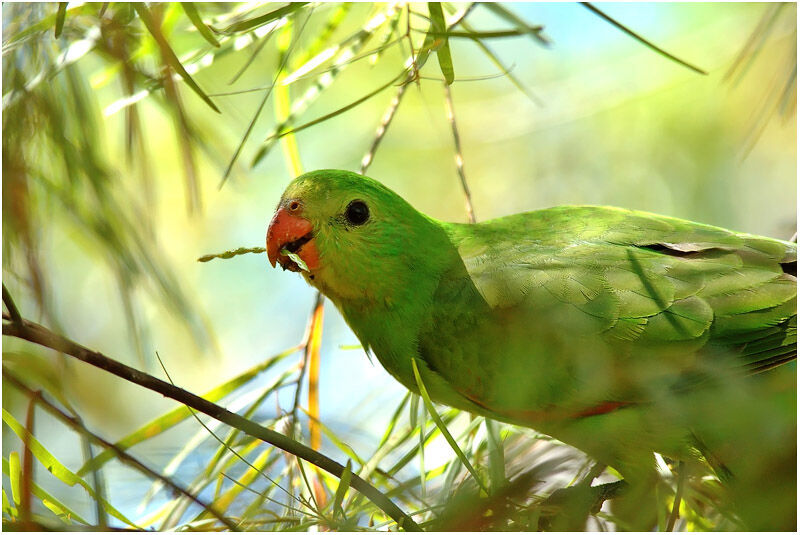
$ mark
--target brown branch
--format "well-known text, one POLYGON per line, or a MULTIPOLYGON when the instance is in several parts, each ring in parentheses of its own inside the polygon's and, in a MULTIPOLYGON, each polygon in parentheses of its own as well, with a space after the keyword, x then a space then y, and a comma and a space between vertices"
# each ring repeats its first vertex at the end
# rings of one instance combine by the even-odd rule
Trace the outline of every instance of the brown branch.
MULTIPOLYGON (((31 396, 45 409, 55 417, 79 433, 106 448, 113 450, 121 461, 133 467, 151 478, 158 479, 175 492, 183 495, 199 505, 219 520, 232 531, 240 531, 236 524, 214 509, 211 505, 207 504, 163 475, 149 468, 132 456, 112 443, 93 433, 87 429, 79 419, 64 412, 55 405, 43 397, 39 392, 35 392, 27 386, 17 377, 5 367, 3 367, 3 378, 20 390, 31 396)), ((99 527, 108 528, 103 521, 99 527)))
POLYGON ((21 316, 12 298, 4 283, 2 286, 2 300, 8 311, 11 321, 15 323, 20 323, 22 320, 21 316))
MULTIPOLYGON (((266 428, 224 408, 187 391, 107 357, 99 352, 93 351, 51 331, 36 323, 23 319, 20 324, 3 323, 3 335, 19 338, 59 351, 126 380, 168 397, 256 438, 260 439, 301 458, 319 467, 337 477, 341 477, 345 469, 342 465, 304 445, 270 429, 266 428)), ((420 527, 390 499, 369 483, 353 474, 349 485, 364 495, 389 516, 397 522, 401 529, 419 531, 420 527)))

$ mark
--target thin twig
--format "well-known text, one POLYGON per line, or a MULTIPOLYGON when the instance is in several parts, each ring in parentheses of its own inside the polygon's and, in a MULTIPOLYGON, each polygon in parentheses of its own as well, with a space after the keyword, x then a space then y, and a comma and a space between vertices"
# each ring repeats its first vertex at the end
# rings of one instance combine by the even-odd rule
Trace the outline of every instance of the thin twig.
MULTIPOLYGON (((93 433, 86 428, 79 419, 64 412, 41 395, 39 394, 37 402, 51 414, 78 432, 106 448, 113 450, 121 461, 126 463, 152 478, 158 479, 175 492, 182 494, 205 509, 233 531, 238 531, 237 526, 218 512, 211 506, 207 504, 181 487, 165 476, 149 468, 132 456, 112 443, 93 433)), ((32 396, 37 394, 5 367, 3 367, 3 378, 20 390, 32 396)))
MULTIPOLYGON (((93 351, 51 331, 36 323, 23 319, 20 324, 8 323, 3 324, 3 335, 19 338, 56 350, 131 382, 163 395, 206 414, 251 436, 265 441, 281 449, 304 459, 337 477, 344 473, 345 467, 326 456, 286 436, 258 424, 194 394, 114 360, 98 352, 93 351)), ((385 513, 396 521, 401 529, 418 531, 420 527, 413 520, 385 495, 362 478, 353 475, 349 485, 363 494, 385 513)))
POLYGON ((361 161, 360 174, 364 174, 372 162, 375 154, 379 145, 383 139, 396 113, 400 103, 406 91, 408 84, 402 84, 397 91, 389 106, 383 116, 377 129, 372 143, 369 149, 361 161))
POLYGON ((445 82, 444 87, 447 118, 450 123, 455 147, 455 155, 454 157, 463 192, 465 197, 465 206, 470 223, 476 223, 476 218, 472 204, 471 193, 467 183, 463 165, 463 159, 460 138, 455 117, 451 93, 449 86, 445 82))

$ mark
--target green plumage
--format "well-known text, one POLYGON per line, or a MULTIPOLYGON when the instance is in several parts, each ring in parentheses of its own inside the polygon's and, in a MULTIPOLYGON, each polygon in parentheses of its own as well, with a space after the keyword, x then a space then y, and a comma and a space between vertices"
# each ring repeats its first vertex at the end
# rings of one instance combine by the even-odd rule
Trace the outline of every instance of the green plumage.
POLYGON ((344 171, 319 171, 297 178, 287 189, 282 201, 302 200, 302 216, 312 222, 320 263, 318 271, 303 276, 334 302, 358 337, 390 373, 411 390, 416 390, 410 359, 418 359, 426 386, 433 400, 514 423, 528 425, 578 447, 611 464, 625 466, 646 452, 658 451, 683 458, 692 447, 688 419, 674 407, 724 376, 741 376, 763 371, 796 358, 796 244, 672 218, 609 207, 567 206, 514 215, 473 225, 438 222, 420 213, 387 188, 370 179, 344 171), (344 213, 353 199, 363 200, 370 209, 370 219, 363 225, 349 225, 344 213))

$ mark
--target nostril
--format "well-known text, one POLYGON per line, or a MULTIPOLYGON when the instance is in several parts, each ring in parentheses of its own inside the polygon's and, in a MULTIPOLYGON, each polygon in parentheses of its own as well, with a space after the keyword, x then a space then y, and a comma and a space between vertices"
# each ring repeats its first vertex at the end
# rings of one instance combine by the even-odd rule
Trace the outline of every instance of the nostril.
POLYGON ((297 211, 300 207, 301 206, 299 201, 291 201, 288 206, 289 210, 292 211, 297 211))

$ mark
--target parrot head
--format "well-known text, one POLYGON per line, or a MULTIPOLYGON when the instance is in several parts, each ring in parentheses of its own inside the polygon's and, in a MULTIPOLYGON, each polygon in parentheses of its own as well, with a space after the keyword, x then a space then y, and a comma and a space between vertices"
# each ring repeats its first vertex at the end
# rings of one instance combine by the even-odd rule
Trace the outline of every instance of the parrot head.
POLYGON ((399 196, 375 180, 351 172, 338 170, 319 170, 299 176, 287 186, 267 231, 266 242, 268 257, 273 267, 278 264, 285 269, 302 273, 307 282, 335 301, 351 299, 390 300, 401 285, 414 285, 412 278, 437 255, 428 245, 436 242, 432 235, 443 234, 440 227, 431 219, 417 211, 399 196))

